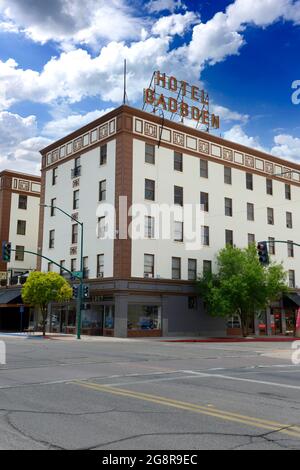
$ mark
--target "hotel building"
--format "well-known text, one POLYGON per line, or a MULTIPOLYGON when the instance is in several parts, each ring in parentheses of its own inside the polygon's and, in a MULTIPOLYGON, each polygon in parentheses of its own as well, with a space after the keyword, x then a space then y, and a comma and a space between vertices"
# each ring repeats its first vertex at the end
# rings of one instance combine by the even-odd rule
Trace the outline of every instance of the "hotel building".
MULTIPOLYGON (((253 327, 257 333, 260 326, 263 333, 285 333, 291 327, 298 304, 297 288, 300 284, 300 251, 290 245, 271 243, 278 240, 299 242, 300 218, 298 207, 300 196, 300 166, 265 153, 236 144, 215 136, 128 106, 124 105, 54 143, 42 150, 42 176, 41 203, 51 207, 41 207, 39 244, 42 253, 73 272, 80 270, 80 225, 54 208, 59 207, 84 224, 83 274, 85 284, 89 286, 89 297, 85 299, 82 314, 82 333, 120 336, 196 335, 207 336, 225 335, 229 326, 224 319, 210 318, 195 290, 195 278, 206 269, 216 269, 216 253, 227 244, 244 247, 251 243, 264 240, 270 241, 270 257, 284 263, 290 287, 295 289, 294 294, 271 307, 253 327), (163 205, 178 207, 172 221, 171 235, 166 239, 156 238, 157 219, 150 214, 143 217, 143 237, 126 237, 124 233, 133 220, 123 204, 125 196, 128 207, 139 205, 149 208, 163 205), (200 248, 187 249, 185 220, 182 212, 185 205, 201 205, 200 248), (104 208, 109 205, 116 209, 116 224, 109 224, 104 208)), ((51 309, 51 331, 75 332, 75 301, 64 304, 52 304, 51 309)), ((39 267, 44 271, 57 269, 54 264, 43 261, 39 267)), ((237 326, 233 320, 231 327, 237 326)))

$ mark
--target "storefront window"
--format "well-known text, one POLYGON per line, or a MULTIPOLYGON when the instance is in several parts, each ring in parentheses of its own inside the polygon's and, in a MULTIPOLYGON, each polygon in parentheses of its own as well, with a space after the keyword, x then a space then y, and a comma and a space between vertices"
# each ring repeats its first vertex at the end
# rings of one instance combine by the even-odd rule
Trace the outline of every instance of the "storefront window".
POLYGON ((107 329, 114 329, 114 306, 105 306, 104 309, 104 328, 107 329))
POLYGON ((128 330, 146 330, 161 329, 161 307, 157 306, 137 305, 128 305, 128 330))

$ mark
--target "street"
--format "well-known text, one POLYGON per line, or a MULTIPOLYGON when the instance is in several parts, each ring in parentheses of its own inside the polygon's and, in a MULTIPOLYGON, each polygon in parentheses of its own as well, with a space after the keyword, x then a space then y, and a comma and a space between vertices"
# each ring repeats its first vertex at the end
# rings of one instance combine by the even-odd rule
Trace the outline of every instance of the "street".
POLYGON ((49 340, 1 337, 7 348, 7 364, 0 367, 0 449, 54 449, 144 450, 263 449, 300 449, 300 365, 293 365, 291 359, 291 343, 175 343, 158 340, 134 340, 113 338, 49 340))

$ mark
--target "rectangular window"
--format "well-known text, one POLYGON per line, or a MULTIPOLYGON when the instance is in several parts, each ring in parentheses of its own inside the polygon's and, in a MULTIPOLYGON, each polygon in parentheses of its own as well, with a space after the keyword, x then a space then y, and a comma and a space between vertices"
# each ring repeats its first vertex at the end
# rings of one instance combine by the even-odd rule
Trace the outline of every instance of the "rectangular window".
POLYGON ((77 244, 78 242, 78 224, 73 224, 72 227, 72 236, 71 243, 73 244, 77 244))
POLYGON ((107 144, 100 146, 100 165, 103 165, 107 163, 107 144))
POLYGON ((293 241, 288 241, 287 244, 288 257, 294 257, 294 248, 293 241))
POLYGON ((270 225, 274 225, 274 209, 272 208, 267 208, 267 223, 270 225))
POLYGON ((57 168, 53 168, 52 173, 52 185, 56 185, 57 179, 57 174, 58 168, 56 167, 57 168))
POLYGON ((224 183, 227 184, 231 185, 232 183, 232 171, 230 167, 224 167, 224 183))
POLYGON ((76 258, 72 259, 71 260, 71 264, 70 269, 72 273, 76 271, 76 266, 77 262, 76 258))
POLYGON ((65 275, 66 273, 67 272, 63 269, 65 266, 65 260, 60 260, 60 267, 61 265, 60 270, 60 275, 65 275))
POLYGON ((18 220, 17 223, 17 234, 20 235, 25 235, 26 233, 26 221, 20 220, 18 220))
POLYGON ((175 221, 174 224, 174 241, 181 242, 183 242, 183 222, 175 221))
POLYGON ((154 217, 149 216, 145 216, 145 238, 150 238, 148 239, 154 238, 154 217))
POLYGON ((253 190, 253 175, 249 173, 246 173, 246 188, 249 190, 253 190))
POLYGON ((147 179, 145 179, 145 199, 148 200, 154 201, 155 199, 155 181, 147 179))
POLYGON ((176 257, 172 257, 172 279, 181 279, 181 258, 176 257))
POLYGON ((79 190, 75 190, 73 193, 73 210, 75 210, 79 209, 79 190))
POLYGON ((24 253, 25 247, 23 246, 16 245, 15 260, 16 261, 24 261, 24 253))
POLYGON ((98 254, 97 257, 97 277, 100 278, 104 277, 104 254, 98 254))
POLYGON ((87 257, 83 257, 83 277, 84 279, 88 279, 89 277, 88 261, 88 257, 86 256, 87 257))
POLYGON ((19 195, 18 208, 20 209, 27 210, 27 196, 21 195, 19 195))
POLYGON ((200 159, 200 177, 207 178, 208 178, 208 161, 200 159))
POLYGON ((74 161, 74 167, 71 171, 71 177, 74 178, 79 177, 81 174, 81 168, 80 157, 76 157, 74 161))
POLYGON ((188 280, 189 280, 193 281, 197 279, 197 260, 195 259, 188 259, 188 280))
POLYGON ((201 229, 201 242, 203 246, 209 246, 210 242, 209 231, 209 227, 207 226, 202 226, 201 229))
POLYGON ((174 204, 177 205, 183 206, 183 187, 175 186, 174 187, 174 204))
POLYGON ((106 180, 103 180, 99 182, 99 202, 107 200, 106 199, 106 180))
POLYGON ((155 146, 150 144, 145 143, 145 163, 154 164, 155 164, 155 146))
POLYGON ((286 227, 289 228, 293 228, 292 213, 290 212, 286 212, 286 227))
POLYGON ((248 246, 250 246, 254 244, 255 244, 255 234, 252 234, 248 233, 248 246))
POLYGON ((268 243, 269 250, 269 254, 271 255, 275 255, 275 238, 271 237, 268 238, 269 244, 268 243))
POLYGON ((269 195, 273 195, 273 181, 270 179, 266 179, 266 193, 269 195))
POLYGON ((51 262, 48 262, 48 264, 47 268, 48 272, 52 272, 52 270, 53 266, 51 262))
POLYGON ((175 150, 174 155, 174 170, 182 172, 183 170, 183 157, 182 153, 176 152, 175 150))
POLYGON ((225 230, 225 243, 226 247, 228 245, 233 246, 233 231, 231 230, 225 230))
POLYGON ((98 218, 98 238, 105 238, 106 227, 106 223, 105 216, 98 218))
POLYGON ((254 204, 250 203, 247 203, 247 220, 250 221, 254 221, 254 204))
POLYGON ((290 270, 288 271, 289 279, 289 287, 291 288, 295 288, 295 272, 294 270, 290 270))
POLYGON ((51 199, 51 204, 50 215, 51 217, 55 216, 55 210, 56 202, 56 198, 52 198, 54 199, 51 199))
POLYGON ((49 233, 49 248, 54 248, 55 234, 55 230, 50 230, 49 233))
POLYGON ((285 184, 285 197, 287 200, 291 200, 291 186, 289 184, 285 184))
POLYGON ((205 212, 209 212, 209 194, 205 192, 200 192, 200 200, 201 210, 203 210, 205 212))
POLYGON ((203 260, 203 273, 211 273, 212 271, 212 261, 210 260, 203 260))
POLYGON ((232 217, 233 213, 232 203, 232 199, 228 198, 225 198, 225 216, 227 216, 232 217))
POLYGON ((154 276, 154 255, 152 254, 144 254, 144 277, 153 278, 154 276))

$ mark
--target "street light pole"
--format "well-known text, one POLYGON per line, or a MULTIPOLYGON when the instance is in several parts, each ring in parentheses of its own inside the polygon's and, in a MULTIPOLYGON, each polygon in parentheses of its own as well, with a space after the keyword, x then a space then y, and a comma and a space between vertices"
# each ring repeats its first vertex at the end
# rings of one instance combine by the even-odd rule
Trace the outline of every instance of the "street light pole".
POLYGON ((81 339, 81 312, 83 296, 83 231, 84 233, 83 227, 83 223, 77 220, 76 218, 59 207, 45 204, 41 204, 40 206, 58 210, 59 211, 68 217, 80 226, 81 230, 81 234, 80 255, 80 276, 79 280, 80 282, 79 289, 79 293, 77 303, 76 311, 77 329, 76 333, 77 335, 77 339, 81 339))

